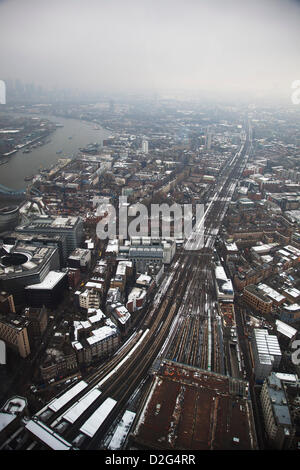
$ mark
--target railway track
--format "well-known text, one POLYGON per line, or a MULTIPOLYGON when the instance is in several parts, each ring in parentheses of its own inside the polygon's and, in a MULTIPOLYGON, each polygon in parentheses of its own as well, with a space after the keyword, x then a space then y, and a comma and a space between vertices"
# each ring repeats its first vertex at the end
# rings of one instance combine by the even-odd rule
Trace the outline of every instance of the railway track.
POLYGON ((239 151, 232 159, 223 174, 218 196, 213 199, 206 214, 205 227, 204 247, 195 251, 184 251, 179 254, 166 279, 156 295, 151 309, 142 328, 107 363, 102 365, 87 381, 87 387, 57 412, 53 413, 46 421, 49 427, 63 419, 63 415, 76 401, 84 396, 90 391, 97 388, 102 393, 80 416, 73 424, 61 432, 62 437, 71 442, 80 434, 80 430, 93 413, 108 399, 115 401, 116 405, 91 438, 86 435, 80 448, 85 449, 95 449, 118 415, 126 408, 128 401, 140 383, 146 376, 156 358, 161 356, 206 369, 220 371, 220 335, 217 329, 214 311, 214 283, 211 271, 212 250, 219 227, 225 214, 241 171, 243 152, 239 151))

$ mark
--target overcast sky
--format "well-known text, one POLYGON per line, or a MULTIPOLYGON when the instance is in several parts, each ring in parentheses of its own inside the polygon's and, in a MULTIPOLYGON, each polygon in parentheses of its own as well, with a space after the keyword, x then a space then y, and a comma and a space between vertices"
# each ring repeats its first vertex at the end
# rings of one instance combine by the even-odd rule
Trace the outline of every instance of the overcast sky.
POLYGON ((195 91, 207 90, 211 92, 248 91, 290 92, 291 83, 300 78, 300 3, 295 0, 6 0, 0 1, 0 78, 19 79, 48 87, 74 88, 95 91, 156 91, 177 89, 195 91))

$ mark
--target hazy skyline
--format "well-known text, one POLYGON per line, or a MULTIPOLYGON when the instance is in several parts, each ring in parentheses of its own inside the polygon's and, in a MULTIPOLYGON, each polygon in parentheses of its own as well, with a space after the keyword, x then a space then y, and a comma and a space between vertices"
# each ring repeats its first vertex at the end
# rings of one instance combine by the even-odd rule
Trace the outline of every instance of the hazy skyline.
POLYGON ((0 79, 19 79, 49 88, 54 87, 103 92, 151 91, 156 92, 167 90, 207 91, 211 93, 251 92, 275 95, 290 95, 291 82, 300 78, 300 3, 294 0, 257 0, 249 1, 227 0, 75 0, 1 0, 0 5, 1 70, 0 79))

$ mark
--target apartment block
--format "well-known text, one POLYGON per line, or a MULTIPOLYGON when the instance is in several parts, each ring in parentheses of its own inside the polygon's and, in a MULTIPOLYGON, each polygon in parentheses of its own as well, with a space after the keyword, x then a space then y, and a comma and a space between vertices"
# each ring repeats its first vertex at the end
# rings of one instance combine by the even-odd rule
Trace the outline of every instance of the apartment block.
POLYGON ((275 373, 271 373, 265 380, 262 388, 260 396, 264 419, 265 429, 270 443, 273 448, 280 450, 289 449, 292 443, 295 432, 295 429, 292 423, 291 417, 287 400, 282 382, 275 373))
POLYGON ((263 314, 271 313, 272 309, 273 303, 271 299, 262 291, 257 286, 253 285, 249 285, 244 288, 243 293, 243 298, 247 304, 248 304, 253 308, 263 314))
POLYGON ((21 357, 25 358, 31 353, 27 329, 29 324, 30 323, 23 318, 15 315, 5 316, 0 317, 0 338, 5 342, 8 347, 10 347, 19 353, 21 357))

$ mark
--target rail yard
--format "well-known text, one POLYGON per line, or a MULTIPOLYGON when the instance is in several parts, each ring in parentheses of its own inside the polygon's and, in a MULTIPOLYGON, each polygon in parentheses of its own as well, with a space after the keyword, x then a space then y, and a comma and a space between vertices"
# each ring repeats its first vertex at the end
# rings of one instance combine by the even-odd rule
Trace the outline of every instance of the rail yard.
POLYGON ((246 155, 249 142, 245 140, 238 151, 225 163, 218 181, 210 195, 203 217, 186 241, 184 248, 176 256, 154 299, 143 324, 128 340, 112 358, 86 379, 72 386, 39 411, 30 421, 22 435, 22 448, 39 448, 44 442, 34 439, 34 426, 42 426, 45 437, 44 443, 54 449, 60 444, 61 438, 68 448, 93 449, 105 448, 107 441, 106 436, 130 407, 130 400, 145 379, 154 362, 163 358, 223 374, 227 372, 221 322, 218 312, 213 275, 213 250, 216 237, 237 183, 247 159, 246 155), (70 421, 73 409, 76 416, 70 421))

